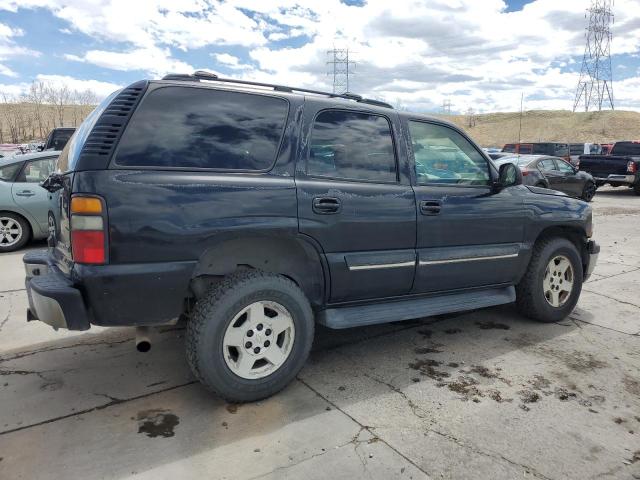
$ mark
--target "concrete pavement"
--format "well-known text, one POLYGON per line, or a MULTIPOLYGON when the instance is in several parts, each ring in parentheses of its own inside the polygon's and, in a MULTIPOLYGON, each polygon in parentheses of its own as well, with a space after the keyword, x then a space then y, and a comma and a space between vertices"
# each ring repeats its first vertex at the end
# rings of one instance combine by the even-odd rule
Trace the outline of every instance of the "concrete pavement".
POLYGON ((296 478, 490 478, 495 479, 640 478, 640 198, 625 189, 600 189, 594 201, 596 239, 602 244, 601 260, 574 313, 560 324, 540 324, 521 318, 511 305, 446 317, 336 332, 320 328, 310 360, 294 383, 274 398, 248 405, 227 405, 195 382, 184 360, 183 329, 167 328, 155 332, 152 351, 142 355, 134 350, 132 329, 93 329, 85 333, 56 332, 37 322, 26 324, 21 253, 0 256, 0 447, 0 479, 121 478, 296 478))

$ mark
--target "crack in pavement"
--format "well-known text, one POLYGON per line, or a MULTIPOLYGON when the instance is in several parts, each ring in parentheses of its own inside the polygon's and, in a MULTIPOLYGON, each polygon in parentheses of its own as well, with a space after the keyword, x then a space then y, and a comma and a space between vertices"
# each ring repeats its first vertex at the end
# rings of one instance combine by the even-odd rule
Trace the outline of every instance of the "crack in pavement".
MULTIPOLYGON (((618 276, 636 272, 640 269, 640 267, 636 267, 631 270, 607 276, 602 275, 602 278, 594 279, 586 283, 586 285, 594 283, 613 278, 618 276)), ((599 276, 600 274, 595 273, 599 276)), ((627 266, 629 265, 624 265, 627 266)))
POLYGON ((380 379, 365 373, 365 376, 378 383, 386 386, 392 391, 402 396, 412 410, 413 414, 422 421, 427 420, 431 426, 427 426, 427 431, 434 433, 447 439, 453 442, 460 447, 470 451, 476 454, 495 459, 500 459, 514 466, 524 469, 527 473, 531 473, 536 477, 545 480, 551 480, 550 478, 539 472, 531 466, 514 461, 497 452, 490 452, 484 451, 472 444, 465 443, 451 434, 442 432, 431 427, 438 424, 434 420, 430 419, 427 412, 417 405, 401 390, 397 387, 380 379), (417 415, 416 410, 421 412, 423 415, 417 415))
POLYGON ((608 295, 587 289, 583 287, 582 291, 586 291, 593 294, 604 297, 619 303, 635 307, 636 308, 640 309, 640 305, 616 299, 616 298, 608 296, 608 295))
MULTIPOLYGON (((106 409, 110 407, 149 397, 154 395, 182 388, 197 383, 196 379, 188 382, 159 390, 124 399, 114 399, 105 404, 79 411, 46 420, 32 424, 22 426, 4 431, 0 431, 0 436, 1 436, 36 427, 52 423, 69 418, 106 409)), ((96 394, 100 396, 104 394, 96 394)))
POLYGON ((26 291, 26 288, 21 288, 19 289, 15 289, 0 291, 0 295, 2 293, 11 293, 15 292, 26 291))
POLYGON ((629 336, 640 336, 640 332, 634 333, 625 332, 609 327, 597 324, 590 322, 584 320, 570 315, 568 318, 573 321, 574 324, 580 328, 582 328, 575 322, 579 322, 596 327, 601 328, 621 334, 629 336))
POLYGON ((38 350, 29 351, 5 357, 0 356, 0 364, 2 363, 11 361, 38 354, 61 350, 69 349, 102 345, 112 345, 124 343, 132 341, 133 337, 122 340, 90 342, 82 342, 64 346, 58 347, 45 348, 38 350))
POLYGON ((388 442, 372 431, 372 427, 364 425, 348 413, 343 410, 336 404, 323 395, 298 376, 296 376, 296 379, 320 398, 361 427, 360 431, 365 430, 376 439, 381 442, 417 469, 429 477, 432 476, 412 460, 404 454, 388 443, 388 442))

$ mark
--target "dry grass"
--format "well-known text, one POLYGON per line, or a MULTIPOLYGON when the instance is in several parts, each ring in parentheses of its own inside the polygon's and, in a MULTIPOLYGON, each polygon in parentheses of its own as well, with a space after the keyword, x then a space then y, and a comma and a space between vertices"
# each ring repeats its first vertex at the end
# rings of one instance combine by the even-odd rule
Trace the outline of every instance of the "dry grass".
MULTIPOLYGON (((618 140, 640 140, 640 112, 622 111, 582 112, 575 113, 568 111, 528 111, 523 114, 521 142, 537 142, 541 141, 609 143, 618 140)), ((449 120, 462 128, 476 141, 483 146, 502 146, 506 143, 518 142, 519 112, 477 114, 475 126, 469 127, 469 118, 464 115, 440 115, 440 117, 449 120)))

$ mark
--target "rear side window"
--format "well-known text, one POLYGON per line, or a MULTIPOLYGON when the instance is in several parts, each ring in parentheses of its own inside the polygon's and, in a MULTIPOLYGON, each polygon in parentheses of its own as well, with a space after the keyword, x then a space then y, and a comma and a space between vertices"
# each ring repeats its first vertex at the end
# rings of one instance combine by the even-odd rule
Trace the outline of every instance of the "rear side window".
POLYGON ((640 156, 640 142, 618 142, 614 144, 612 151, 611 149, 611 154, 615 155, 636 156, 640 156))
POLYGON ((555 163, 553 159, 544 159, 540 161, 539 165, 541 170, 544 171, 552 171, 557 170, 556 164, 555 163))
POLYGON ((522 154, 531 154, 533 151, 533 146, 528 144, 521 144, 519 148, 519 153, 522 154))
POLYGON ((382 116, 362 113, 337 110, 327 110, 320 113, 314 123, 309 158, 307 164, 307 175, 387 183, 397 181, 396 164, 393 141, 389 121, 382 116))
POLYGON ((259 95, 199 88, 166 87, 150 92, 134 114, 121 140, 115 160, 116 165, 138 167, 162 167, 222 169, 229 170, 267 170, 274 163, 288 114, 288 102, 283 99, 259 95))

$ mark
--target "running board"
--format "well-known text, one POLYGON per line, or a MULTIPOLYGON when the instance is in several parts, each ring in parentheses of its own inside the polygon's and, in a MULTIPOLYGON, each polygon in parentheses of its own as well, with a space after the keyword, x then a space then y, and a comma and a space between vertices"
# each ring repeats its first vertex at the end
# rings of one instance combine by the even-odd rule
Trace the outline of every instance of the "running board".
POLYGON ((352 306, 326 309, 318 312, 316 316, 317 322, 329 328, 340 329, 392 322, 407 320, 437 315, 464 311, 510 303, 516 300, 515 287, 504 287, 478 290, 427 297, 399 300, 360 306, 352 306))

